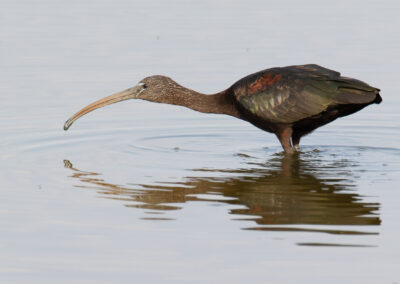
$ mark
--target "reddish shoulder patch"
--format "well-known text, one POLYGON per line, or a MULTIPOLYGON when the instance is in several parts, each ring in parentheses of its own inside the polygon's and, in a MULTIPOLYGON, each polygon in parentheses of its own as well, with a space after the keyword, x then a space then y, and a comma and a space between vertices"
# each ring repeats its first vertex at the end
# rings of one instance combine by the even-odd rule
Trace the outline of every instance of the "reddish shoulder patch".
POLYGON ((265 74, 264 74, 258 78, 255 82, 251 83, 248 88, 248 93, 255 93, 263 91, 267 89, 278 81, 282 76, 279 74, 273 75, 269 73, 265 74))

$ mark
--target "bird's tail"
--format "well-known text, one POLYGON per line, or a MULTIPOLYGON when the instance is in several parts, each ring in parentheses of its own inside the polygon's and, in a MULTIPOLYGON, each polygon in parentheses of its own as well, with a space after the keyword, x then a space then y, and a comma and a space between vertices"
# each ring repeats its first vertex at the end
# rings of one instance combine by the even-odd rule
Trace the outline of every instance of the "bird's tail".
POLYGON ((379 104, 382 102, 382 98, 378 92, 374 101, 374 103, 379 104))
POLYGON ((339 91, 339 92, 335 98, 339 103, 356 104, 360 104, 381 103, 382 99, 379 93, 380 89, 371 86, 361 81, 351 78, 343 77, 334 80, 339 91))

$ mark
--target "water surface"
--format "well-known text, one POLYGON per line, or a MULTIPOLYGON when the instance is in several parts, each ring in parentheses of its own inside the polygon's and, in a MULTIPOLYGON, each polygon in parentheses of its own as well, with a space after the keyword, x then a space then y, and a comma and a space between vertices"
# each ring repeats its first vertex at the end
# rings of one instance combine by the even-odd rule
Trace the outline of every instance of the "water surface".
POLYGON ((3 1, 0 10, 1 59, 0 80, 0 229, 0 283, 148 283, 171 282, 194 283, 308 283, 312 281, 324 283, 398 283, 400 195, 400 119, 397 89, 399 36, 398 4, 394 1, 339 1, 332 3, 309 1, 198 1, 50 1, 3 1), (64 121, 82 107, 99 98, 134 85, 148 74, 166 74, 185 86, 206 93, 219 92, 247 74, 269 67, 315 62, 363 80, 382 89, 383 103, 369 107, 354 115, 335 121, 303 139, 301 152, 290 157, 283 154, 276 138, 242 121, 225 116, 200 114, 183 108, 138 101, 120 103, 94 112, 78 120, 67 133, 62 130, 64 121))

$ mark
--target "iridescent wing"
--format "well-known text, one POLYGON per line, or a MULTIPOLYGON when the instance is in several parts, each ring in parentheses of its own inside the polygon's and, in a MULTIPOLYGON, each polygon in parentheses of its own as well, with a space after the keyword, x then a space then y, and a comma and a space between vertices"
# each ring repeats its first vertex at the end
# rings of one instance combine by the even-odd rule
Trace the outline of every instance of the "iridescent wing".
POLYGON ((232 86, 234 96, 238 104, 247 111, 258 117, 269 121, 273 123, 293 123, 302 119, 316 115, 326 110, 328 107, 341 104, 365 104, 374 101, 379 90, 361 81, 340 76, 340 73, 314 64, 302 65, 268 69, 248 76, 240 80, 232 86))

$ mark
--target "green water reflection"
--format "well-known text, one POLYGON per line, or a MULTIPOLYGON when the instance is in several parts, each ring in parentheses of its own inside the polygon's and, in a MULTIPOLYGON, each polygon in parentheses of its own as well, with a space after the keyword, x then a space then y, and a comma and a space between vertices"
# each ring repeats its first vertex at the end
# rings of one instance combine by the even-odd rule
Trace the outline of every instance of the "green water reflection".
MULTIPOLYGON (((350 230, 341 226, 333 227, 309 226, 305 225, 344 225, 359 226, 380 225, 381 221, 379 214, 380 204, 376 202, 368 202, 369 198, 359 194, 354 181, 355 177, 351 170, 345 170, 357 166, 346 161, 338 162, 334 161, 329 163, 315 159, 308 159, 305 155, 284 156, 276 155, 264 163, 246 163, 247 168, 235 169, 194 169, 190 171, 193 175, 176 182, 158 182, 151 184, 130 185, 124 186, 109 183, 103 178, 101 173, 80 170, 72 165, 69 160, 64 161, 65 166, 73 171, 72 177, 82 182, 77 187, 96 189, 101 196, 124 201, 125 206, 144 209, 147 213, 156 214, 171 210, 181 209, 189 201, 217 202, 238 205, 236 209, 230 209, 229 213, 241 220, 254 221, 256 226, 243 228, 249 230, 318 232, 334 234, 377 234, 377 232, 364 231, 359 227, 355 230, 350 230)), ((159 218, 154 215, 144 219, 157 220, 169 220, 169 218, 159 218)))

